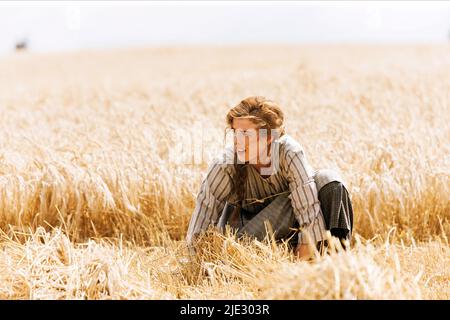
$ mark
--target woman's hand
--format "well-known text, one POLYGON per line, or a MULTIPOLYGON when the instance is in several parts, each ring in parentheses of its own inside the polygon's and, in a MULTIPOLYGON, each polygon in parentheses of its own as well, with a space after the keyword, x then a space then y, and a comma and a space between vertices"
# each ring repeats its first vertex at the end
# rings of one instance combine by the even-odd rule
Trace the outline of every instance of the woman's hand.
POLYGON ((303 261, 306 261, 311 259, 313 254, 309 244, 298 244, 295 250, 295 253, 298 258, 303 261))

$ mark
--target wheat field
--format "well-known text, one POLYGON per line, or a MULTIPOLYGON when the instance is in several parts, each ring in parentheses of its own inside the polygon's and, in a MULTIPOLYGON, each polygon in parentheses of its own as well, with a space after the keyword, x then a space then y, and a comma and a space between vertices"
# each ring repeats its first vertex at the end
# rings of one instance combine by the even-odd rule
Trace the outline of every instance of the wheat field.
POLYGON ((131 48, 43 54, 26 52, 0 57, 0 299, 450 299, 450 192, 450 45, 256 46, 131 48), (310 164, 315 168, 334 168, 339 170, 347 183, 355 215, 354 239, 351 251, 336 250, 311 262, 298 262, 284 244, 247 239, 237 242, 231 235, 205 234, 195 258, 190 260, 184 239, 199 187, 210 161, 222 148, 226 110, 251 95, 262 95, 279 102, 286 115, 286 131, 303 145, 310 164), (198 132, 204 132, 200 158, 192 152, 198 132))

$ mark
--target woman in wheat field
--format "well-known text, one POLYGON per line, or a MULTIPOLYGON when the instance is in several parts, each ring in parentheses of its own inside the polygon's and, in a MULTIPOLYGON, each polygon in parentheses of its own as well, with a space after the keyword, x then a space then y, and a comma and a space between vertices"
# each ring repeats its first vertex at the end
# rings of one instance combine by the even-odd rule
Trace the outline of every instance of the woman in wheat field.
POLYGON ((190 246, 194 246, 196 238, 212 224, 223 231, 226 224, 233 228, 239 236, 246 234, 261 240, 266 236, 269 230, 277 240, 286 239, 295 250, 296 255, 301 259, 311 259, 315 247, 323 248, 327 238, 327 231, 342 240, 350 240, 353 226, 353 213, 349 194, 340 175, 336 171, 327 169, 314 171, 308 162, 302 145, 284 131, 284 114, 278 104, 263 97, 257 96, 247 98, 229 110, 226 116, 227 132, 233 132, 233 145, 225 148, 224 152, 213 160, 202 183, 197 198, 196 205, 189 224, 186 240, 190 246))

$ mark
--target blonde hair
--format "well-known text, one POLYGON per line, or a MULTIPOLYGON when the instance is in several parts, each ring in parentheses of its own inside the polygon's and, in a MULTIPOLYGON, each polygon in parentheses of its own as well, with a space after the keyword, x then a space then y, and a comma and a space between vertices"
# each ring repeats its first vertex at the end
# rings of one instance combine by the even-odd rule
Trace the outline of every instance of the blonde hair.
MULTIPOLYGON (((230 109, 227 114, 226 117, 227 128, 231 130, 234 118, 245 118, 256 124, 258 128, 267 129, 269 136, 271 130, 278 130, 278 137, 285 135, 284 114, 279 105, 273 101, 261 96, 251 96, 243 100, 238 104, 230 109)), ((245 185, 247 178, 247 164, 237 163, 237 156, 235 152, 233 165, 235 174, 232 180, 232 191, 229 198, 234 198, 234 203, 237 205, 233 215, 240 213, 245 192, 245 185)))
POLYGON ((260 128, 271 129, 278 129, 281 136, 285 134, 284 121, 284 114, 278 104, 273 101, 261 96, 252 96, 243 100, 237 105, 229 110, 226 116, 227 127, 231 129, 234 118, 244 118, 248 119, 254 123, 260 128))

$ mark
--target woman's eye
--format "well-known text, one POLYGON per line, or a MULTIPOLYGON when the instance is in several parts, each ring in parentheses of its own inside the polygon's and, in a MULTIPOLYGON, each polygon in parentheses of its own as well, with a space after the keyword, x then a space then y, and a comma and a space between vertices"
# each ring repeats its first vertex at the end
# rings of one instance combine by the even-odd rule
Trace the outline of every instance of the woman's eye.
POLYGON ((246 136, 251 137, 255 137, 257 135, 256 131, 253 130, 248 132, 247 131, 246 136))
POLYGON ((250 130, 243 131, 245 130, 235 130, 234 133, 235 136, 244 137, 256 137, 258 131, 249 129, 250 130))

